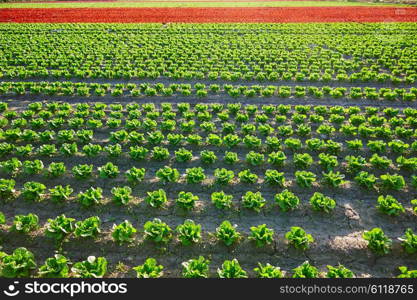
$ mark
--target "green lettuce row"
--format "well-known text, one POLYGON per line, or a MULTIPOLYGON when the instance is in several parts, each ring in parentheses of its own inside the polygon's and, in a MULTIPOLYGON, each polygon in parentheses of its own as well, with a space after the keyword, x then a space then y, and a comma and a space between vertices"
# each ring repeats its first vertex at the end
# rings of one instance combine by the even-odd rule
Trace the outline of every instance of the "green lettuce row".
MULTIPOLYGON (((4 252, 0 252, 0 277, 11 278, 26 278, 30 277, 53 278, 101 278, 106 276, 108 272, 108 263, 106 257, 101 257, 89 256, 86 260, 73 263, 68 258, 61 254, 57 254, 53 257, 47 258, 43 264, 37 268, 33 253, 22 247, 15 249, 10 255, 4 252)), ((261 278, 282 278, 286 277, 299 278, 352 278, 356 276, 351 270, 340 264, 334 266, 330 265, 326 265, 327 271, 320 272, 318 268, 306 261, 290 271, 285 271, 280 268, 269 263, 258 263, 251 273, 244 269, 236 258, 229 260, 225 260, 215 271, 211 265, 211 261, 200 255, 198 258, 192 258, 181 263, 181 277, 186 278, 203 278, 214 277, 214 272, 218 278, 246 278, 250 276, 261 278)), ((164 266, 158 263, 156 259, 152 258, 147 258, 142 264, 131 268, 120 261, 116 268, 121 272, 139 278, 159 278, 164 277, 164 266)), ((405 265, 398 268, 401 273, 396 278, 417 278, 417 270, 409 270, 405 265)))
POLYGON ((147 83, 138 84, 130 83, 125 84, 121 83, 117 84, 74 82, 62 82, 58 81, 54 82, 34 82, 28 81, 20 82, 16 81, 10 82, 4 81, 0 83, 0 95, 38 95, 57 96, 100 97, 109 96, 116 97, 128 96, 139 99, 147 97, 169 97, 176 96, 204 98, 213 95, 221 95, 226 94, 233 98, 243 97, 248 98, 258 97, 267 98, 305 98, 320 99, 324 98, 360 100, 360 99, 373 100, 401 101, 410 102, 415 101, 417 97, 417 88, 413 87, 407 88, 395 88, 355 87, 347 88, 342 86, 338 87, 322 86, 324 87, 310 86, 296 86, 294 87, 282 85, 241 85, 223 84, 225 85, 213 84, 207 85, 203 83, 198 83, 194 85, 184 83, 178 84, 174 83, 166 86, 162 83, 151 84, 147 83))

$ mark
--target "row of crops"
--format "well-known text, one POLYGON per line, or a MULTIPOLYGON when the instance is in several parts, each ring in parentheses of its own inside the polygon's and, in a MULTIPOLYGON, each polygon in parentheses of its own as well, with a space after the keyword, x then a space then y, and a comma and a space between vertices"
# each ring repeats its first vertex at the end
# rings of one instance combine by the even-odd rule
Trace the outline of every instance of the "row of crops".
POLYGON ((192 85, 188 83, 174 83, 167 85, 160 83, 153 84, 149 83, 143 83, 139 84, 131 83, 124 84, 120 83, 113 84, 105 83, 65 82, 3 82, 0 82, 0 95, 6 96, 11 95, 17 96, 26 95, 38 96, 36 95, 57 96, 103 97, 108 96, 117 97, 128 96, 139 99, 146 97, 152 97, 156 96, 169 98, 174 96, 206 98, 212 96, 220 96, 227 95, 234 98, 242 97, 247 98, 268 98, 273 97, 281 99, 287 98, 304 99, 341 99, 339 98, 354 100, 382 100, 412 102, 416 100, 417 96, 417 88, 413 87, 409 88, 361 87, 335 87, 325 86, 321 87, 315 86, 280 86, 270 85, 266 86, 260 85, 239 85, 223 84, 225 85, 198 83, 192 85))
MULTIPOLYGON (((203 232, 201 225, 188 218, 183 223, 176 226, 174 231, 169 225, 157 217, 143 224, 143 238, 159 245, 165 245, 176 239, 183 247, 202 242, 202 236, 208 236, 229 247, 246 239, 253 242, 258 248, 273 245, 280 248, 280 243, 276 242, 279 238, 273 229, 264 224, 250 227, 250 234, 238 232, 237 225, 225 220, 211 233, 203 232)), ((96 238, 101 235, 110 234, 113 241, 120 245, 132 243, 139 231, 127 220, 119 224, 114 224, 110 232, 102 232, 100 228, 101 221, 98 216, 90 217, 82 221, 77 221, 73 218, 68 218, 63 214, 53 219, 48 219, 45 225, 45 234, 60 246, 71 239, 96 238)), ((391 250, 393 242, 380 228, 375 228, 364 232, 363 238, 369 242, 368 247, 377 254, 388 254, 391 250)), ((300 227, 293 226, 284 235, 285 243, 299 250, 307 250, 315 240, 313 236, 300 227)), ((25 234, 40 228, 39 217, 35 214, 30 213, 26 215, 16 215, 9 230, 25 234)), ((404 252, 412 254, 417 252, 416 240, 417 236, 411 229, 406 229, 404 235, 399 238, 404 252)), ((2 213, 1 217, 2 225, 7 221, 2 213)))
MULTIPOLYGON (((70 277, 81 278, 100 278, 106 275, 108 262, 105 257, 101 257, 89 256, 86 260, 72 264, 68 258, 61 254, 58 254, 53 257, 47 259, 43 265, 39 266, 38 271, 35 272, 36 266, 33 253, 22 247, 17 249, 12 254, 1 257, 6 261, 3 271, 7 277, 29 277, 31 273, 36 273, 36 276, 42 278, 66 278, 70 277), (21 264, 16 269, 16 263, 21 264)), ((350 278, 354 277, 354 273, 350 270, 342 265, 335 266, 327 265, 328 271, 321 274, 317 268, 307 261, 295 268, 291 272, 287 272, 279 268, 268 263, 264 264, 260 263, 252 271, 260 278, 281 278, 285 277, 300 278, 316 278, 320 275, 330 278, 350 278)), ((185 261, 181 264, 181 273, 183 278, 208 278, 213 272, 210 267, 210 260, 200 255, 199 257, 185 261)), ((152 258, 147 258, 143 264, 131 268, 137 278, 159 278, 164 276, 164 266, 158 263, 156 259, 152 258)), ((237 259, 225 260, 222 265, 215 271, 218 278, 248 278, 248 272, 242 268, 237 259)), ((397 278, 409 278, 415 275, 415 271, 409 270, 405 267, 400 267, 401 274, 397 278)), ((123 270, 126 267, 120 264, 119 269, 123 270)))
POLYGON ((414 83, 417 78, 416 42, 414 38, 417 28, 415 23, 379 23, 371 24, 342 23, 338 24, 242 24, 238 25, 216 24, 171 24, 167 26, 159 24, 69 24, 62 25, 44 24, 0 24, 0 77, 9 78, 53 77, 58 78, 159 78, 190 79, 278 81, 283 80, 306 81, 356 81, 361 82, 378 81, 386 83, 414 83))
MULTIPOLYGON (((85 191, 79 193, 76 197, 72 197, 74 190, 70 185, 63 186, 59 185, 49 189, 49 194, 45 185, 39 182, 30 181, 25 182, 20 192, 16 191, 14 180, 1 179, 0 184, 2 189, 1 194, 4 199, 14 199, 19 193, 24 201, 40 201, 47 200, 57 203, 73 200, 77 200, 81 206, 86 207, 103 204, 103 190, 99 187, 91 187, 85 191)), ((233 200, 233 195, 226 194, 222 191, 212 192, 210 197, 212 203, 217 209, 226 210, 231 209, 235 210, 241 208, 255 211, 259 213, 262 209, 276 209, 274 205, 267 207, 267 201, 260 192, 247 191, 241 198, 240 203, 233 200)), ((273 199, 276 205, 283 212, 295 209, 300 206, 300 198, 287 189, 274 195, 273 199)), ((376 208, 387 215, 395 216, 405 212, 403 205, 391 195, 378 197, 376 208)), ((319 192, 315 192, 309 200, 312 210, 330 213, 336 206, 335 200, 319 192)), ((165 189, 160 189, 146 192, 144 200, 150 207, 163 208, 170 204, 165 189)), ((188 211, 195 209, 200 197, 190 192, 180 191, 175 198, 175 204, 181 209, 188 211)), ((128 185, 123 187, 115 187, 111 188, 112 201, 118 205, 126 205, 133 199, 132 190, 128 185)), ((383 183, 393 189, 401 189, 404 183, 402 176, 387 174, 380 176, 385 179, 383 183)), ((312 172, 300 172, 297 176, 297 182, 302 188, 312 187, 307 174, 311 176, 312 172)), ((361 173, 354 179, 365 181, 367 185, 362 184, 366 187, 371 187, 375 177, 366 172, 361 173)), ((282 177, 282 173, 277 173, 275 177, 266 182, 278 186, 283 187, 285 183, 282 177)), ((168 178, 160 181, 176 182, 172 173, 160 173, 169 170, 169 166, 158 171, 161 177, 168 178)), ((132 169, 127 172, 128 177, 135 176, 137 182, 143 169, 132 169), (131 175, 136 170, 138 174, 131 175)), ((411 201, 415 213, 417 209, 417 200, 415 199, 411 201)), ((198 183, 202 178, 193 177, 193 183, 198 183)), ((217 179, 216 183, 223 184, 226 179, 222 178, 223 182, 217 179)), ((247 174, 251 172, 245 169, 240 175, 247 174)), ((87 165, 81 165, 73 168, 88 167, 87 165)), ((250 183, 251 178, 243 183, 250 183)), ((207 199, 200 199, 206 202, 207 199)))

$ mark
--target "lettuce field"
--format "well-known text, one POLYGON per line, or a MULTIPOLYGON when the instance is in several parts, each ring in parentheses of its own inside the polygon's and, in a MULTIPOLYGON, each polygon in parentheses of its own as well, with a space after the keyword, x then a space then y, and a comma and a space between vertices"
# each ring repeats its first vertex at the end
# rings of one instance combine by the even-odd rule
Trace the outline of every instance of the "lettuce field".
POLYGON ((227 2, 216 8, 215 2, 181 1, 155 5, 115 2, 57 2, 0 4, 0 277, 88 277, 281 278, 417 277, 417 11, 415 6, 340 3, 340 7, 298 2, 294 7, 286 1, 260 1, 262 5, 227 2), (211 9, 249 9, 237 19, 230 15, 223 19, 211 9), (153 20, 167 9, 190 19, 153 20), (157 13, 148 19, 141 13, 144 8, 157 13), (202 20, 186 9, 202 9, 202 20), (90 9, 99 10, 98 19, 88 13, 90 9), (334 11, 320 19, 319 10, 334 11), (273 12, 267 15, 256 12, 261 9, 273 12), (117 14, 117 9, 136 11, 117 14))

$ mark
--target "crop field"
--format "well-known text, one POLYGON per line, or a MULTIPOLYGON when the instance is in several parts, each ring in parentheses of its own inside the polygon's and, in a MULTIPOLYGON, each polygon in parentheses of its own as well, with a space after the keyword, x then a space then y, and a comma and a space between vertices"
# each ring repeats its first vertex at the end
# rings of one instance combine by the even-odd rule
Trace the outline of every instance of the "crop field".
POLYGON ((224 15, 213 12, 224 8, 200 5, 203 1, 183 1, 198 7, 158 7, 162 4, 182 2, 160 1, 158 5, 142 6, 145 2, 76 2, 8 3, 0 5, 0 277, 138 277, 303 278, 326 277, 417 277, 417 9, 412 7, 343 2, 335 9, 321 1, 311 7, 300 5, 268 7, 245 5, 226 8, 224 15), (171 20, 163 10, 171 10, 185 19, 171 20), (239 11, 234 18, 228 9, 239 11), (262 14, 270 8, 274 14, 262 14))
POLYGON ((401 4, 392 4, 388 3, 384 4, 364 2, 349 2, 327 1, 305 1, 301 0, 291 1, 261 0, 237 0, 229 0, 223 1, 217 0, 171 1, 160 1, 149 0, 145 1, 74 1, 56 2, 52 1, 48 2, 24 2, 0 3, 0 8, 69 8, 114 7, 200 7, 331 7, 356 6, 376 7, 380 6, 397 7, 402 7, 411 6, 413 5, 401 4))
POLYGON ((259 23, 283 23, 306 22, 384 22, 417 22, 417 7, 368 7, 364 6, 320 7, 304 7, 180 7, 97 7, 75 8, 8 8, 0 9, 0 22, 27 23, 148 23, 259 23))

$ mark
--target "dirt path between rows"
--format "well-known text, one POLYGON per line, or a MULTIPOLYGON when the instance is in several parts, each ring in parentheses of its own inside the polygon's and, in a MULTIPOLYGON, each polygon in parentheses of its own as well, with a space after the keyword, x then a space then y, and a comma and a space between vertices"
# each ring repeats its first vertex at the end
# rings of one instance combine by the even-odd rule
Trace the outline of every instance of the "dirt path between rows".
POLYGON ((254 97, 250 98, 242 97, 233 98, 226 93, 222 93, 214 95, 209 95, 203 98, 199 98, 195 96, 189 96, 187 97, 179 95, 167 97, 160 96, 148 97, 142 96, 138 97, 126 96, 115 97, 108 95, 100 97, 96 96, 85 97, 73 96, 24 95, 17 96, 13 95, 0 95, 0 101, 13 99, 10 105, 21 107, 33 101, 45 101, 46 98, 49 101, 66 101, 71 103, 84 102, 90 103, 94 102, 113 103, 124 103, 137 102, 142 103, 153 102, 157 104, 166 102, 175 103, 187 102, 192 104, 199 103, 221 103, 225 104, 230 103, 239 102, 243 104, 271 104, 310 105, 325 105, 332 106, 336 105, 348 107, 349 106, 363 106, 386 107, 406 108, 408 107, 417 108, 417 102, 377 100, 340 98, 338 99, 327 97, 319 99, 307 96, 303 98, 299 98, 292 96, 288 98, 275 97, 254 97))

